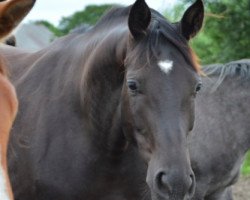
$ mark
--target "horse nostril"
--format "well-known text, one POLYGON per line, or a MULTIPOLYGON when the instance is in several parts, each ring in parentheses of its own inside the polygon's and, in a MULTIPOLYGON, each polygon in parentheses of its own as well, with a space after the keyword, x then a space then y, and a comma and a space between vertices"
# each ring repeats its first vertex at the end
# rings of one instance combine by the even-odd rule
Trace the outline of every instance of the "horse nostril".
POLYGON ((162 171, 157 174, 156 175, 154 181, 154 187, 158 193, 162 195, 163 196, 178 196, 181 198, 190 198, 194 195, 195 189, 195 177, 193 173, 190 174, 185 176, 184 174, 176 172, 174 173, 167 173, 164 171, 162 171))
POLYGON ((157 188, 161 191, 164 191, 168 193, 171 193, 172 189, 169 183, 168 182, 168 178, 165 172, 159 172, 156 176, 156 184, 157 188))

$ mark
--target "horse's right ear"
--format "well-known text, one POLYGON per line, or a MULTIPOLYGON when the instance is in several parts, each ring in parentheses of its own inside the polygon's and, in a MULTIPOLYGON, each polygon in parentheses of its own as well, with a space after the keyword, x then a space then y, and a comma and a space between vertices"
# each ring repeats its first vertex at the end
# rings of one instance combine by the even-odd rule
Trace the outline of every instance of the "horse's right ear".
POLYGON ((29 12, 34 5, 36 1, 37 0, 14 0, 10 1, 6 1, 0 2, 0 22, 3 22, 1 23, 0 24, 0 38, 7 36, 22 20, 29 12))
POLYGON ((151 13, 150 9, 146 3, 145 0, 137 0, 132 6, 129 14, 128 23, 129 29, 134 39, 138 39, 145 35, 146 33, 146 31, 150 23, 151 19, 151 13))
POLYGON ((192 38, 199 32, 202 27, 203 22, 204 18, 204 6, 202 0, 196 0, 196 2, 191 5, 185 12, 182 18, 181 23, 181 31, 183 36, 188 40, 192 38))

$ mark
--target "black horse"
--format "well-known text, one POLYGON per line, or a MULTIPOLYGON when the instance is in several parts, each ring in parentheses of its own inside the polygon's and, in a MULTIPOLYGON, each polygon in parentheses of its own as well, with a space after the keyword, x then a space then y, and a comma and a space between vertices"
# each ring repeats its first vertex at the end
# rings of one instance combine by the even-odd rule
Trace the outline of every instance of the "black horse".
POLYGON ((193 200, 233 200, 231 186, 237 181, 240 170, 245 154, 250 148, 250 111, 249 107, 250 99, 250 60, 241 60, 222 65, 204 66, 204 72, 208 75, 202 79, 204 87, 201 92, 197 97, 196 106, 196 116, 195 125, 190 142, 190 152, 193 169, 195 173, 197 185, 196 191, 193 200))
POLYGON ((9 148, 9 170, 16 200, 137 200, 142 199, 165 200, 181 200, 188 199, 193 195, 195 186, 195 179, 190 163, 187 144, 187 135, 193 126, 194 118, 194 98, 200 87, 199 68, 188 45, 188 40, 196 34, 201 28, 204 14, 202 1, 198 0, 187 9, 180 23, 176 24, 169 23, 162 15, 148 7, 144 0, 137 0, 132 6, 112 9, 92 28, 83 34, 73 33, 56 41, 50 46, 36 53, 27 53, 11 47, 5 47, 1 49, 11 68, 12 80, 16 87, 20 105, 20 109, 11 136, 9 148))

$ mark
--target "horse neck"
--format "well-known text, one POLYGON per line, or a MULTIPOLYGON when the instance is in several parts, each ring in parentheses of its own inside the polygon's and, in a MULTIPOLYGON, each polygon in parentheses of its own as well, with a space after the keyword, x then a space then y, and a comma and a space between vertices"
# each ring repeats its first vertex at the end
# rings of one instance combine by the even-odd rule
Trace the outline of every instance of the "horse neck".
MULTIPOLYGON (((116 145, 118 138, 123 137, 121 133, 120 110, 120 105, 121 93, 124 76, 124 67, 123 63, 125 56, 128 36, 126 26, 115 27, 108 29, 103 33, 98 34, 98 39, 94 38, 96 44, 92 48, 90 53, 85 61, 80 88, 81 106, 85 121, 88 125, 88 130, 94 134, 98 134, 97 138, 100 138, 100 141, 106 141, 106 144, 112 143, 111 146, 116 145)), ((89 52, 88 48, 86 51, 89 52)))
POLYGON ((4 62, 2 58, 1 57, 0 55, 0 74, 5 75, 6 73, 6 68, 4 66, 4 62))
POLYGON ((227 106, 227 110, 232 117, 233 120, 231 122, 234 126, 235 134, 237 135, 239 143, 244 150, 249 150, 250 148, 250 123, 249 119, 250 113, 249 107, 250 95, 249 91, 250 85, 250 79, 248 79, 240 77, 237 76, 233 77, 229 77, 227 78, 222 82, 221 89, 219 89, 220 95, 224 97, 223 101, 225 101, 227 106))
POLYGON ((250 114, 249 106, 250 92, 249 94, 250 81, 245 79, 246 80, 235 77, 231 77, 225 78, 219 85, 215 84, 219 77, 215 76, 210 78, 206 78, 203 80, 204 90, 199 98, 199 99, 203 99, 201 105, 196 109, 201 109, 204 114, 200 115, 206 115, 205 119, 209 118, 210 113, 217 113, 212 117, 216 118, 216 127, 211 128, 209 129, 214 129, 210 134, 217 131, 223 134, 225 140, 227 140, 232 145, 236 145, 244 151, 250 149, 250 136, 249 132, 250 128, 249 118, 250 114), (215 130, 217 126, 218 130, 215 130))

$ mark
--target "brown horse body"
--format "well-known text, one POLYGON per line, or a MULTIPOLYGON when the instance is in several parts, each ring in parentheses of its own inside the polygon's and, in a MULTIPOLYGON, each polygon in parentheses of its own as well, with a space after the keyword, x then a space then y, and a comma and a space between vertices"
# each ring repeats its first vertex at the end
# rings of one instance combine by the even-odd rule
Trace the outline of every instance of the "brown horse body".
MULTIPOLYGON (((8 188, 1 189, 0 187, 0 198, 1 196, 6 194, 4 194, 4 190, 8 190, 7 191, 12 200, 12 196, 10 184, 7 173, 7 165, 6 154, 9 135, 10 130, 17 111, 17 105, 18 105, 16 96, 14 88, 10 82, 8 80, 5 74, 4 73, 0 73, 0 123, 0 136, 1 138, 0 143, 1 151, 0 159, 1 157, 1 161, 2 171, 0 168, 0 176, 5 176, 0 178, 4 179, 1 182, 0 186, 5 183, 7 187, 8 188)), ((0 67, 1 71, 2 71, 4 67, 2 64, 0 67)), ((3 199, 5 200, 5 196, 4 198, 3 199)))
MULTIPOLYGON (((10 182, 8 177, 7 168, 7 161, 6 157, 7 153, 7 148, 9 137, 9 133, 16 115, 18 106, 18 103, 14 87, 12 85, 9 81, 7 77, 7 71, 5 63, 2 57, 0 57, 0 165, 0 200, 6 200, 13 199, 10 182)), ((8 35, 11 31, 26 15, 33 6, 35 1, 33 0, 13 0, 11 1, 6 1, 0 2, 0 39, 2 39, 8 35)))

